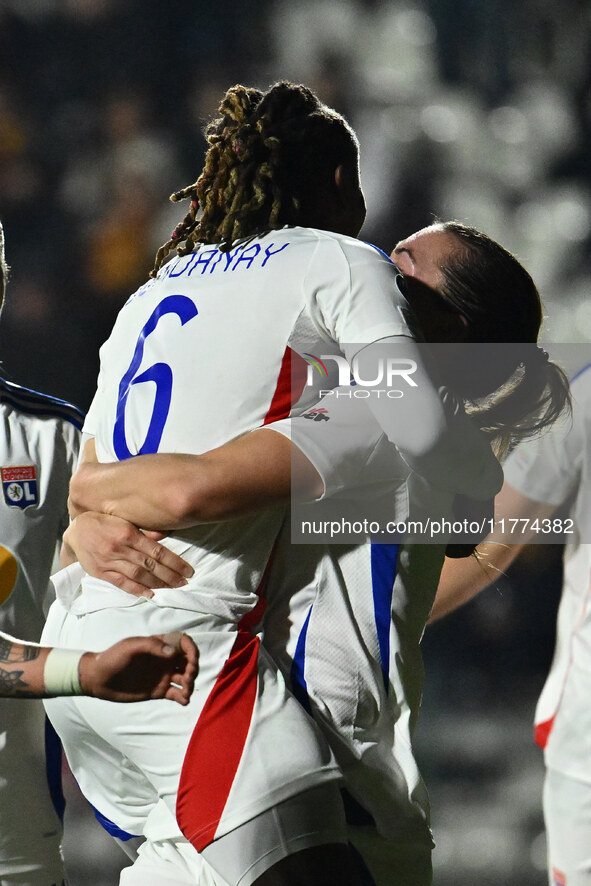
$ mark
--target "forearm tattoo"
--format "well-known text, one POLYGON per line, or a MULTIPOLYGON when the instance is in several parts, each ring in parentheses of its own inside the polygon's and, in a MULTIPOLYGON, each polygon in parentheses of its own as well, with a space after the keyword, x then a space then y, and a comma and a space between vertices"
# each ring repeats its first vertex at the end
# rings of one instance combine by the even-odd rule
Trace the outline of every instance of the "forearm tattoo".
POLYGON ((22 670, 6 670, 0 666, 0 696, 5 697, 36 697, 36 694, 27 688, 28 684, 21 679, 23 672, 22 670))
POLYGON ((26 662, 36 659, 40 653, 40 648, 35 646, 26 645, 15 642, 5 637, 0 637, 0 663, 26 662))
POLYGON ((38 658, 41 650, 37 647, 16 642, 4 636, 0 636, 0 697, 34 697, 35 693, 28 688, 29 684, 22 679, 24 671, 17 669, 8 669, 2 666, 28 662, 38 658))

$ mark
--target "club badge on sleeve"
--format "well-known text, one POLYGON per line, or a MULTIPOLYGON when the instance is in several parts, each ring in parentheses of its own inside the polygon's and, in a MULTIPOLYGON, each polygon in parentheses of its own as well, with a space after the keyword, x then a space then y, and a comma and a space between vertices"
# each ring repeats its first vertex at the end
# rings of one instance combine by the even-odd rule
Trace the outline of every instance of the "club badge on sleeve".
POLYGON ((35 465, 10 467, 0 469, 4 499, 8 507, 16 507, 23 510, 29 507, 38 505, 38 488, 35 465))

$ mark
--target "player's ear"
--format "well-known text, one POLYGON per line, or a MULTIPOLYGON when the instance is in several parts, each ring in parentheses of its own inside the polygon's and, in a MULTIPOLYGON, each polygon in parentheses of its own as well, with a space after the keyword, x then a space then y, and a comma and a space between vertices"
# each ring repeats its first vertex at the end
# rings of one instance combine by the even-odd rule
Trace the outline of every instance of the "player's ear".
POLYGON ((352 190, 358 187, 357 177, 355 175, 355 180, 350 171, 345 165, 340 164, 335 168, 334 179, 337 190, 341 195, 342 199, 346 202, 349 197, 352 190))
POLYGON ((339 164, 336 168, 334 174, 334 180, 340 215, 340 227, 333 229, 352 236, 356 238, 365 220, 366 212, 365 200, 359 178, 359 171, 356 166, 348 164, 339 164))

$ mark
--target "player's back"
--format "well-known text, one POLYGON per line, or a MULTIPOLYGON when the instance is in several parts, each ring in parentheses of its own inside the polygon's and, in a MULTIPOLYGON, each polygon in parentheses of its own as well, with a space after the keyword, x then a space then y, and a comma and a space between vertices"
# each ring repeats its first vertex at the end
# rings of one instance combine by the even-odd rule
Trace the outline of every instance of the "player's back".
MULTIPOLYGON (((227 254, 209 245, 169 263, 131 298, 120 314, 112 334, 102 350, 98 392, 84 429, 96 437, 99 460, 124 459, 132 454, 160 451, 203 452, 288 413, 294 395, 302 407, 317 400, 319 383, 308 384, 307 364, 299 355, 308 351, 339 354, 338 340, 360 342, 407 330, 395 304, 394 267, 373 248, 343 236, 310 229, 286 228, 239 245, 227 254), (292 372, 294 361, 301 370, 295 395, 292 390, 292 372)), ((236 597, 236 587, 247 593, 250 607, 283 517, 277 510, 231 524, 196 528, 167 543, 193 563, 197 573, 190 590, 207 595, 202 605, 221 605, 225 617, 236 597), (219 603, 227 591, 226 603, 219 603)), ((184 591, 161 593, 166 600, 184 591)), ((317 378, 326 387, 330 380, 317 378)))
MULTIPOLYGON (((202 452, 263 424, 270 411, 279 418, 278 400, 289 386, 291 372, 285 356, 317 348, 338 354, 334 339, 355 342, 354 333, 364 342, 370 325, 387 324, 386 309, 395 316, 395 332, 404 325, 394 307, 394 268, 371 247, 346 237, 310 229, 287 228, 239 245, 226 254, 209 245, 166 264, 155 279, 139 289, 122 310, 111 335, 101 352, 98 402, 92 405, 86 428, 97 437, 97 451, 101 460, 120 459, 139 452, 170 451, 202 452), (374 309, 370 299, 352 291, 351 276, 362 276, 360 290, 368 274, 379 291, 378 271, 387 265, 387 295, 374 309), (353 299, 357 316, 351 322, 353 299)), ((306 402, 312 403, 318 392, 312 385, 306 385, 306 402)), ((282 398, 283 414, 289 413, 289 397, 282 398)))

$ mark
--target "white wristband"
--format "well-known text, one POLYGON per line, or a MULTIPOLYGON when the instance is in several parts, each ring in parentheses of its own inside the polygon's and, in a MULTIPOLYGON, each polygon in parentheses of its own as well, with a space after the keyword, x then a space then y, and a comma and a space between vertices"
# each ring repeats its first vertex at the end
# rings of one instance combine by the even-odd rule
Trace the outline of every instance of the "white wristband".
POLYGON ((84 652, 77 650, 68 650, 54 647, 49 653, 46 660, 44 670, 44 685, 46 694, 54 696, 71 695, 83 695, 79 677, 79 664, 84 652))

